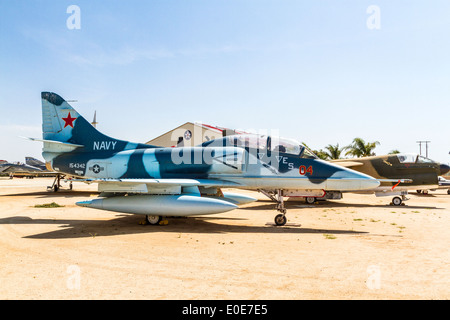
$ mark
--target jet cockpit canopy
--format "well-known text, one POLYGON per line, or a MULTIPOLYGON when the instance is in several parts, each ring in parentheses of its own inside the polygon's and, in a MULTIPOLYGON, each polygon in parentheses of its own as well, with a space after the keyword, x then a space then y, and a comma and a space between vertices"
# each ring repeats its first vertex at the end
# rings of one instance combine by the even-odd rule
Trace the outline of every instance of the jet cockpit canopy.
POLYGON ((434 163, 434 161, 430 159, 420 155, 414 154, 398 154, 396 155, 400 163, 434 163))
POLYGON ((205 142, 201 145, 204 147, 208 146, 211 147, 216 146, 227 147, 225 146, 234 147, 240 147, 248 149, 255 149, 261 152, 273 152, 299 156, 303 158, 318 158, 315 154, 306 147, 294 139, 284 138, 276 136, 272 136, 252 134, 240 134, 238 135, 232 135, 217 139, 205 142))

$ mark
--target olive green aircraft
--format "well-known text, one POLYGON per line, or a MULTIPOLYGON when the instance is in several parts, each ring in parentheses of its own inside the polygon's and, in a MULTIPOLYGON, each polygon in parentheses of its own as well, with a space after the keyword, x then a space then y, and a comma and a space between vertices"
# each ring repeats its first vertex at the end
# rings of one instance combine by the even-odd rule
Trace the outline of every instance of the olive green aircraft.
MULTIPOLYGON (((444 164, 440 164, 428 158, 415 154, 393 154, 391 155, 376 156, 351 159, 347 159, 331 160, 332 163, 355 170, 373 177, 380 182, 379 186, 370 190, 363 190, 367 193, 373 193, 377 196, 393 196, 391 204, 396 205, 403 205, 409 190, 433 190, 439 187, 442 188, 442 182, 439 182, 438 177, 449 171, 450 167, 444 164)), ((301 195, 290 192, 285 192, 285 194, 290 200, 305 199, 306 202, 311 204, 319 200, 337 200, 342 199, 342 192, 361 192, 361 190, 354 190, 352 191, 335 189, 319 190, 317 194, 305 195, 303 191, 301 195)), ((201 136, 201 130, 196 133, 188 130, 189 134, 189 139, 208 144, 211 142, 201 136)), ((232 132, 231 135, 238 135, 247 134, 231 129, 226 129, 216 126, 206 125, 221 131, 223 136, 229 136, 228 132, 232 132)), ((260 187, 258 190, 271 199, 276 202, 277 200, 273 192, 260 187)), ((176 143, 178 135, 174 134, 175 129, 165 133, 168 134, 172 133, 173 140, 162 146, 168 147, 176 143)), ((312 151, 308 151, 317 158, 312 151)), ((179 137, 182 141, 184 137, 179 137)))
POLYGON ((438 177, 450 171, 449 165, 438 163, 428 158, 415 154, 391 154, 389 155, 375 156, 352 159, 345 159, 331 160, 332 163, 364 173, 373 177, 381 182, 379 186, 369 191, 363 191, 366 193, 375 193, 376 196, 393 196, 392 205, 402 205, 403 201, 407 200, 406 196, 409 190, 436 189, 439 187, 439 182, 438 177), (397 180, 397 182, 393 182, 388 180, 397 180))

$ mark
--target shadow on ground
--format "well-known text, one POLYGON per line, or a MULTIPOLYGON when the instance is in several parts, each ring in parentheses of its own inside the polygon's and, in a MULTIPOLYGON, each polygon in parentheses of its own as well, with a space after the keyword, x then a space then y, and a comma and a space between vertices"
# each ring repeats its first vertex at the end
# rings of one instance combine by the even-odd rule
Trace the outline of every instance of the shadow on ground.
POLYGON ((352 230, 340 230, 320 229, 302 228, 298 226, 285 226, 281 227, 267 226, 232 225, 224 223, 228 220, 240 221, 248 219, 215 217, 217 218, 203 217, 176 218, 174 217, 168 217, 169 224, 162 226, 140 225, 139 222, 143 220, 143 216, 133 215, 117 215, 116 218, 109 220, 76 220, 54 219, 34 219, 24 216, 9 217, 0 219, 0 224, 26 225, 41 224, 56 225, 58 230, 27 236, 23 238, 36 239, 60 239, 94 237, 122 235, 129 234, 142 234, 159 232, 186 233, 209 233, 213 234, 228 233, 251 233, 272 234, 276 233, 285 234, 325 233, 328 234, 351 234, 356 235, 369 233, 365 232, 352 230))

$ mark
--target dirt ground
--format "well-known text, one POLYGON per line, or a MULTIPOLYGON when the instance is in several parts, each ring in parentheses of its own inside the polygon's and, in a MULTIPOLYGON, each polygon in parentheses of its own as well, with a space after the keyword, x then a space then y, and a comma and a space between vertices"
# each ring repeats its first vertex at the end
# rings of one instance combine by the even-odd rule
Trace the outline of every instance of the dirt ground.
POLYGON ((96 197, 96 185, 74 184, 74 190, 55 193, 46 191, 46 186, 52 183, 51 178, 0 180, 0 299, 247 299, 450 299, 450 234, 450 197, 445 190, 434 191, 427 195, 410 194, 405 206, 396 207, 388 205, 391 197, 378 198, 373 195, 344 194, 344 199, 321 203, 311 206, 304 203, 288 203, 288 225, 280 228, 272 225, 275 214, 274 204, 261 194, 248 191, 235 191, 255 196, 260 200, 236 210, 218 215, 184 218, 169 218, 166 226, 140 225, 141 216, 115 213, 79 207, 74 202, 96 197), (37 208, 33 206, 55 202, 64 207, 52 208, 37 208))

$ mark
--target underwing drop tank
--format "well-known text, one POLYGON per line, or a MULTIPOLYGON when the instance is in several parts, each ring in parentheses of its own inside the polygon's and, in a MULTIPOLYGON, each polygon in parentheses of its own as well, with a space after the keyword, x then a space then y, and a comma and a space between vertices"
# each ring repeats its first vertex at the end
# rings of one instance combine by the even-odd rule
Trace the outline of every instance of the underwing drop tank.
POLYGON ((231 202, 214 198, 186 195, 147 195, 121 196, 105 198, 99 198, 87 201, 83 201, 75 203, 79 206, 111 211, 117 212, 147 215, 172 216, 182 216, 199 215, 223 213, 237 208, 237 206, 231 202))
POLYGON ((235 203, 239 205, 251 203, 257 201, 257 199, 253 197, 241 194, 228 192, 223 192, 224 201, 225 200, 227 200, 233 203, 235 203))

